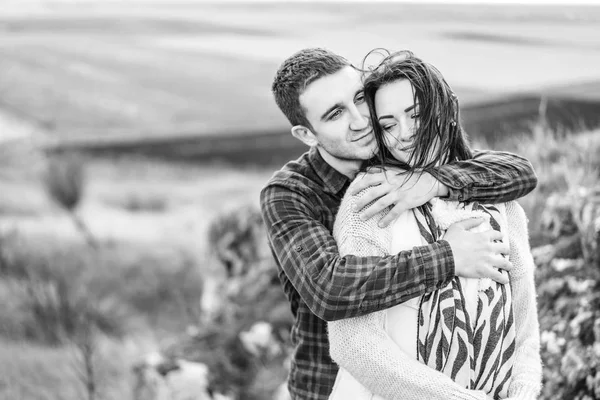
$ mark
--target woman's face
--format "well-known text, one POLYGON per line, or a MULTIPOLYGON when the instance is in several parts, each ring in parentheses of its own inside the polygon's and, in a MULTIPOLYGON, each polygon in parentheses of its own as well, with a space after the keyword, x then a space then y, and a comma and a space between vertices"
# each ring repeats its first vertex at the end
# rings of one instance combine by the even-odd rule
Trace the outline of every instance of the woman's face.
POLYGON ((384 85, 379 88, 375 95, 375 107, 377 114, 378 121, 382 129, 383 133, 384 142, 391 153, 397 160, 408 163, 412 149, 406 147, 412 144, 417 129, 419 117, 419 104, 415 104, 412 84, 407 79, 402 79, 384 85))

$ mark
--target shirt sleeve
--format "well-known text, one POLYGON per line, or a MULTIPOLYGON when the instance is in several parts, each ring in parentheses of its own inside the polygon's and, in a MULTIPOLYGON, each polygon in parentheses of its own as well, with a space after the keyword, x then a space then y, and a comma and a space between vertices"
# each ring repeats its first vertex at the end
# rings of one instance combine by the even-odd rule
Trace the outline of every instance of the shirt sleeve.
POLYGON ((339 255, 338 248, 330 230, 321 223, 308 194, 282 186, 269 185, 261 193, 261 210, 267 229, 268 237, 276 260, 291 283, 312 312, 321 319, 328 321, 357 316, 387 308, 445 285, 454 275, 454 263, 450 246, 445 240, 426 246, 417 247, 395 255, 379 256, 358 256, 350 254, 343 257, 339 255))
MULTIPOLYGON (((331 357, 340 367, 345 369, 357 380, 371 392, 387 399, 419 400, 424 399, 438 400, 479 399, 487 399, 484 392, 465 389, 444 374, 410 357, 397 346, 385 331, 384 325, 386 310, 342 320, 328 322, 328 335, 331 357)), ((339 239, 339 251, 342 256, 352 253, 362 257, 371 254, 383 255, 389 252, 390 244, 380 238, 385 235, 381 228, 365 226, 372 218, 366 222, 359 219, 340 215, 344 220, 341 224, 336 223, 335 237, 339 239)), ((341 207, 345 210, 343 202, 341 207)))
POLYGON ((540 332, 537 312, 536 295, 534 276, 534 263, 529 243, 526 215, 520 205, 515 202, 509 202, 506 208, 507 212, 508 232, 510 244, 510 254, 509 259, 515 268, 510 271, 510 281, 513 298, 513 307, 515 318, 516 338, 515 359, 512 378, 509 388, 510 399, 531 400, 537 399, 541 391, 542 373, 542 365, 540 353, 540 332))
POLYGON ((537 185, 537 177, 531 164, 527 159, 512 153, 495 151, 475 151, 472 160, 457 161, 437 167, 431 173, 436 179, 448 187, 449 191, 448 199, 458 201, 477 201, 485 203, 500 203, 515 200, 524 196, 533 190, 537 185))

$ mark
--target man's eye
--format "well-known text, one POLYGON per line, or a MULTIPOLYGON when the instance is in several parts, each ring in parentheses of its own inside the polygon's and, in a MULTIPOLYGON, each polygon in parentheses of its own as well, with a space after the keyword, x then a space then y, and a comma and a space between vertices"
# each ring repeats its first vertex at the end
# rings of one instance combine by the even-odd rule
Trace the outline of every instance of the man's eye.
POLYGON ((365 100, 365 98, 364 94, 359 94, 361 95, 357 95, 357 97, 355 99, 355 103, 360 104, 364 102, 365 100))
POLYGON ((420 117, 420 114, 419 113, 415 113, 411 115, 411 119, 416 119, 420 117))
POLYGON ((336 110, 330 114, 329 119, 332 120, 338 119, 341 115, 342 114, 342 110, 338 109, 336 110))

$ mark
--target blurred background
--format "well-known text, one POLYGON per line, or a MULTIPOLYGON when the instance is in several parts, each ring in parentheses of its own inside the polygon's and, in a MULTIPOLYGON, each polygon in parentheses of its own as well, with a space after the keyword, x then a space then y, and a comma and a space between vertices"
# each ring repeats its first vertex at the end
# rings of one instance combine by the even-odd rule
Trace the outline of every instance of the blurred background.
POLYGON ((326 47, 359 64, 371 48, 410 49, 439 68, 460 98, 464 123, 475 147, 516 152, 530 159, 540 178, 537 190, 520 201, 527 213, 535 260, 544 365, 544 399, 600 399, 600 291, 598 241, 600 218, 600 7, 596 5, 360 2, 234 2, 126 0, 0 0, 0 302, 0 399, 276 399, 286 375, 291 318, 274 270, 258 209, 258 193, 274 171, 306 150, 289 132, 289 126, 272 99, 269 85, 282 60, 303 47, 326 47))

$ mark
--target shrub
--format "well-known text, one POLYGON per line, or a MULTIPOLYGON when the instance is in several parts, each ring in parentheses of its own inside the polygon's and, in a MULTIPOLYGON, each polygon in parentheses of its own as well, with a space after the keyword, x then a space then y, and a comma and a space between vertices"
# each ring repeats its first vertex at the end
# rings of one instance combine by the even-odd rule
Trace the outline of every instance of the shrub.
POLYGON ((208 247, 213 253, 214 258, 224 266, 228 277, 243 275, 248 272, 247 268, 266 256, 268 247, 264 225, 260 212, 254 205, 244 205, 228 212, 224 212, 214 218, 208 229, 208 247))
POLYGON ((44 181, 46 187, 50 195, 60 206, 69 211, 74 211, 80 202, 83 196, 84 186, 84 176, 83 163, 80 157, 60 155, 55 155, 48 158, 47 169, 44 181))
POLYGON ((98 266, 93 257, 83 248, 74 245, 70 247, 35 244, 27 241, 18 235, 13 234, 11 238, 2 239, 2 256, 0 268, 0 275, 3 285, 4 295, 11 298, 12 313, 4 313, 1 318, 0 332, 6 336, 24 338, 50 344, 65 343, 72 339, 81 331, 92 324, 105 334, 120 336, 125 333, 125 322, 128 314, 127 307, 109 296, 101 297, 89 289, 91 274, 98 266))
POLYGON ((55 202, 68 213, 74 224, 81 233, 88 245, 95 248, 97 244, 87 226, 76 212, 76 209, 81 202, 84 192, 85 179, 84 170, 84 164, 80 156, 72 155, 53 155, 48 158, 47 169, 44 179, 45 188, 52 199, 55 202))
POLYGON ((7 298, 9 312, 0 314, 0 334, 13 338, 25 338, 46 343, 66 343, 92 325, 102 334, 119 337, 139 329, 145 329, 149 326, 162 332, 180 331, 198 319, 202 284, 202 278, 196 262, 188 255, 179 250, 166 248, 152 249, 129 246, 106 246, 93 250, 78 243, 62 243, 46 238, 35 238, 27 239, 16 233, 0 235, 0 298, 7 298))
POLYGON ((547 148, 537 142, 539 153, 532 161, 539 174, 542 194, 534 192, 533 196, 540 211, 536 214, 529 213, 532 230, 543 230, 546 246, 534 249, 537 268, 536 277, 541 335, 544 384, 542 398, 549 400, 569 399, 580 400, 600 399, 600 257, 598 245, 600 238, 600 165, 597 156, 600 152, 600 139, 596 132, 561 138, 549 138, 547 148))

